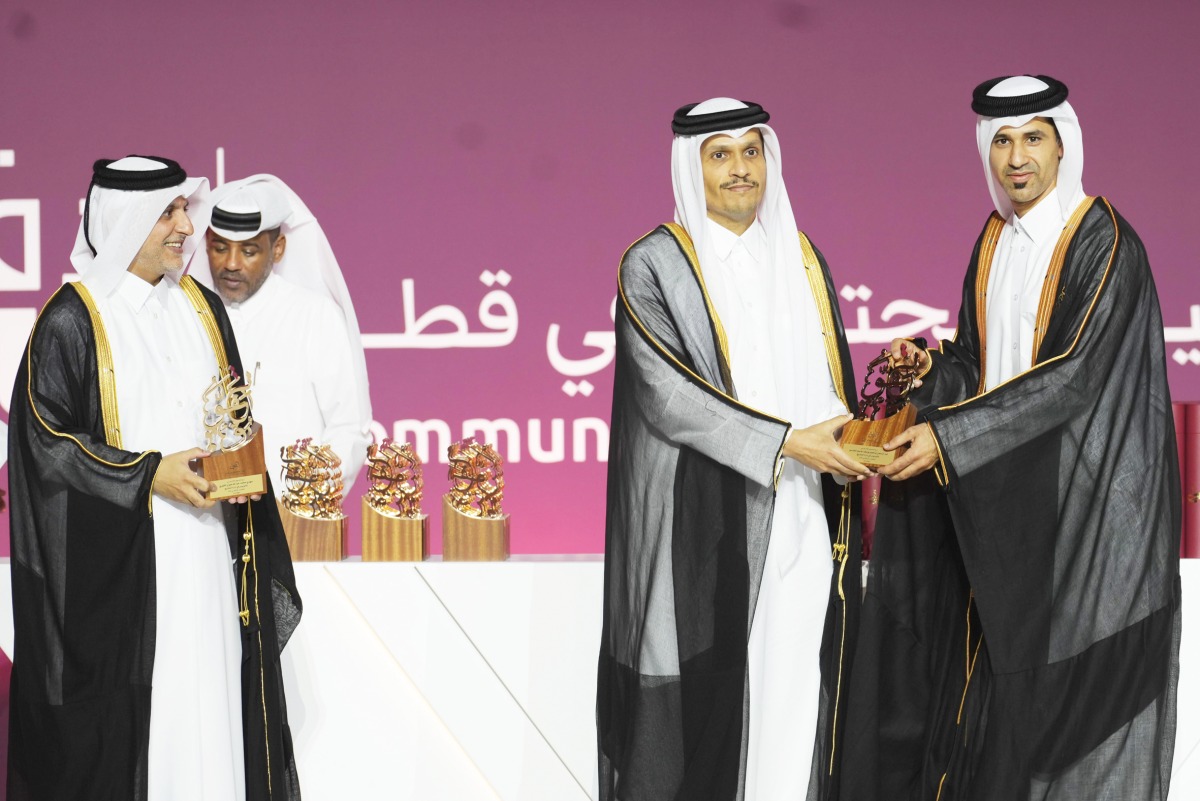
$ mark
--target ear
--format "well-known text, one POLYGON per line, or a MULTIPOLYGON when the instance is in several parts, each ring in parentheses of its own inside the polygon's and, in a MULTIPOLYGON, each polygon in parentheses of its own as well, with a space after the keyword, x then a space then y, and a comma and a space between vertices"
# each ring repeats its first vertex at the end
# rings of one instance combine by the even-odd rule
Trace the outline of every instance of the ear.
POLYGON ((286 236, 281 233, 276 239, 272 249, 272 259, 273 263, 277 263, 282 260, 286 249, 286 236))

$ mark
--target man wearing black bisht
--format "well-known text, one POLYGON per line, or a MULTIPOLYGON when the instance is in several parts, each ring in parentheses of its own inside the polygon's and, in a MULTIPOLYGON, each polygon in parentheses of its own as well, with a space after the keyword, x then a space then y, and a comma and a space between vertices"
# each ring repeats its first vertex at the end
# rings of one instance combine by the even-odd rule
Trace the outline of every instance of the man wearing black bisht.
POLYGON ((1181 498, 1160 308, 1143 244, 1106 198, 1085 196, 1082 187, 1082 136, 1064 84, 1045 76, 988 80, 974 91, 978 144, 996 208, 976 244, 966 277, 956 337, 927 352, 910 342, 893 342, 893 354, 928 371, 915 395, 922 418, 888 445, 911 444, 911 450, 880 472, 886 474, 853 680, 843 770, 845 799, 999 800, 1166 799, 1174 749, 1180 627, 1179 550, 1181 498))
POLYGON ((618 273, 617 349, 608 482, 603 626, 597 704, 601 798, 607 801, 718 801, 829 798, 837 759, 843 683, 848 675, 860 587, 860 544, 854 480, 869 472, 835 442, 854 390, 848 349, 827 264, 797 227, 782 176, 779 143, 760 106, 721 97, 679 109, 674 118, 672 155, 677 222, 660 226, 629 248, 618 273))
POLYGON ((204 496, 213 486, 188 466, 203 455, 203 395, 213 377, 227 365, 244 376, 231 328, 220 299, 182 274, 202 225, 207 180, 189 179, 176 162, 149 156, 96 161, 72 261, 83 280, 66 284, 48 301, 35 324, 15 381, 9 421, 13 604, 15 643, 11 690, 8 790, 9 801, 204 799, 208 801, 296 801, 300 796, 285 708, 279 654, 300 619, 300 602, 275 502, 269 493, 218 505, 204 496))

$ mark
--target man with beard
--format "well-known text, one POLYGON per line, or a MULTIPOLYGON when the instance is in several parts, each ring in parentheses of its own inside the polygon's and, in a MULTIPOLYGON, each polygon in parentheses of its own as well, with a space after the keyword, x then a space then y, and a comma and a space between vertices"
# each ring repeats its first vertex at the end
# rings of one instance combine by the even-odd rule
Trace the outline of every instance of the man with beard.
POLYGON ((176 162, 134 155, 117 161, 97 160, 72 261, 82 281, 65 285, 49 300, 35 324, 14 384, 9 436, 15 648, 11 690, 8 796, 11 801, 66 799, 298 800, 299 790, 285 710, 279 652, 299 621, 300 603, 275 503, 269 495, 218 505, 204 496, 213 486, 190 468, 190 461, 204 458, 203 394, 220 369, 242 367, 230 325, 217 297, 183 275, 207 190, 207 179, 189 179, 176 162))
POLYGON ((655 229, 627 250, 618 274, 617 350, 609 463, 603 625, 597 706, 601 798, 625 801, 826 798, 836 763, 841 682, 848 672, 859 593, 860 540, 850 480, 869 472, 836 444, 854 389, 849 354, 827 264, 797 227, 782 176, 779 143, 761 106, 723 98, 681 108, 674 116, 672 158, 677 221, 655 229))
POLYGON ((347 495, 366 458, 371 412, 365 358, 355 311, 339 266, 321 226, 305 204, 280 178, 262 173, 221 186, 211 193, 212 214, 205 247, 197 255, 190 274, 221 296, 247 366, 254 371, 255 418, 262 423, 267 463, 272 477, 279 481, 282 465, 280 449, 304 437, 329 446, 342 461, 343 493, 347 495))
POLYGON ((912 342, 893 342, 893 355, 926 372, 913 398, 922 416, 886 447, 912 446, 888 467, 881 502, 848 719, 844 798, 1074 801, 1078 799, 1166 799, 1172 766, 1180 626, 1179 564, 1180 486, 1160 309, 1146 254, 1135 232, 1104 197, 1088 197, 1082 189, 1083 139, 1064 84, 1045 75, 988 80, 974 91, 977 143, 996 209, 976 244, 966 278, 956 337, 930 352, 912 342))

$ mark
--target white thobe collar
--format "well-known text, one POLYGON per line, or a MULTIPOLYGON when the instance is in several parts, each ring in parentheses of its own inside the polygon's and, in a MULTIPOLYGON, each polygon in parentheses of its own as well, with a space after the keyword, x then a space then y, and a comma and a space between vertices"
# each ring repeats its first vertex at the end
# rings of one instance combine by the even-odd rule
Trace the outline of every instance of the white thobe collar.
POLYGON ((1008 221, 1016 233, 1025 235, 1039 248, 1049 240, 1056 240, 1060 234, 1067 218, 1063 216, 1063 212, 1058 201, 1058 187, 1056 186, 1022 217, 1018 217, 1015 212, 1008 221))
POLYGON ((143 279, 130 272, 126 272, 121 278, 116 287, 115 294, 122 298, 134 311, 140 313, 150 302, 161 308, 166 307, 168 294, 174 282, 169 275, 164 276, 157 284, 150 284, 143 279))
POLYGON ((707 221, 709 238, 712 245, 712 252, 722 261, 727 261, 736 246, 742 244, 748 254, 757 264, 763 264, 766 258, 768 246, 765 230, 757 218, 752 223, 750 227, 740 236, 708 217, 707 221))

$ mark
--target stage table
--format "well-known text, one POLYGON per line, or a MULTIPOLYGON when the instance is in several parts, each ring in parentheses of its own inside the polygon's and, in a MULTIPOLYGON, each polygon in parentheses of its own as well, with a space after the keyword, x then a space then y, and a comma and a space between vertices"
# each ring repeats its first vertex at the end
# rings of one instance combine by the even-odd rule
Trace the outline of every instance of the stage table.
MULTIPOLYGON (((596 665, 601 618, 602 563, 598 557, 528 557, 503 563, 298 563, 295 572, 305 606, 303 621, 282 657, 302 787, 306 801, 419 798, 423 801, 583 801, 596 796, 594 713, 596 665)), ((1183 561, 1184 617, 1177 746, 1171 799, 1200 798, 1200 622, 1200 560, 1183 561)), ((12 618, 0 615, 0 647, 11 654, 12 618)), ((8 605, 11 589, 5 559, 0 592, 8 605)))

